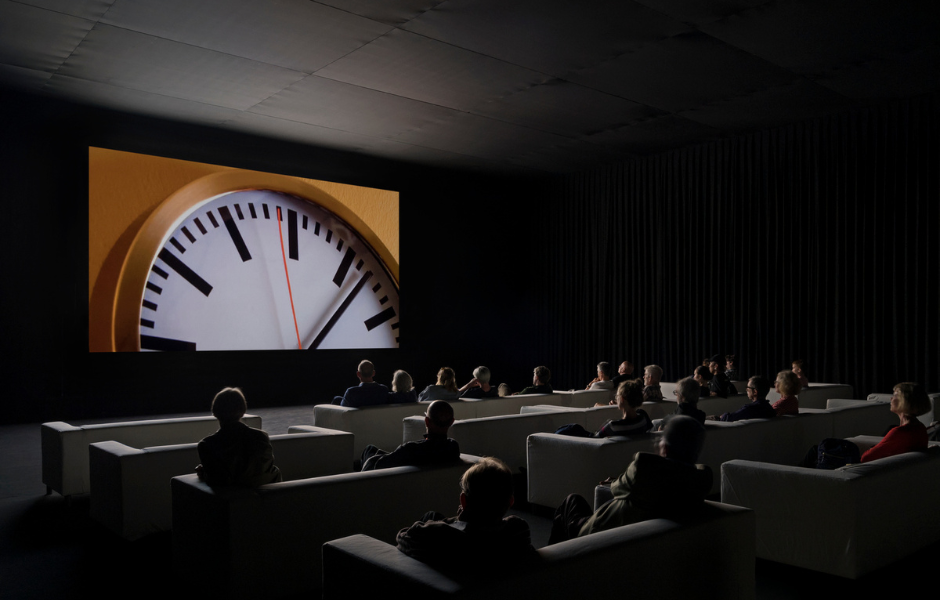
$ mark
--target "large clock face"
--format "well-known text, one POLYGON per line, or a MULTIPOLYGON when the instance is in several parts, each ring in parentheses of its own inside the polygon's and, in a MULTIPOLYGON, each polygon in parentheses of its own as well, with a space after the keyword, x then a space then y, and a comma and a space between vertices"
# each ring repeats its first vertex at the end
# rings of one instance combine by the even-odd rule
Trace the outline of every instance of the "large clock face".
POLYGON ((399 289, 379 255, 345 222, 322 206, 290 194, 267 190, 225 192, 196 204, 176 219, 163 238, 151 260, 140 305, 139 328, 140 350, 185 350, 398 348, 399 289))

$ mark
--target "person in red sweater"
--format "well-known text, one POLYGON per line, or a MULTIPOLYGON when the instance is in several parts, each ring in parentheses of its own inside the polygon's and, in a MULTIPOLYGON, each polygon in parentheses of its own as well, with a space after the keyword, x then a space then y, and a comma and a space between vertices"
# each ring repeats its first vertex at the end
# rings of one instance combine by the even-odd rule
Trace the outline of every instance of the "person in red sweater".
POLYGON ((878 444, 866 451, 860 458, 863 463, 907 452, 926 449, 928 444, 928 435, 925 425, 916 418, 926 413, 931 409, 930 401, 922 386, 912 382, 904 382, 896 385, 893 389, 893 394, 890 401, 890 410, 899 416, 900 425, 891 429, 878 444))
POLYGON ((783 370, 778 373, 775 383, 775 389, 780 395, 780 399, 775 402, 772 406, 776 413, 776 416, 795 415, 799 415, 799 408, 797 394, 799 394, 801 388, 798 376, 791 371, 787 370, 783 370))

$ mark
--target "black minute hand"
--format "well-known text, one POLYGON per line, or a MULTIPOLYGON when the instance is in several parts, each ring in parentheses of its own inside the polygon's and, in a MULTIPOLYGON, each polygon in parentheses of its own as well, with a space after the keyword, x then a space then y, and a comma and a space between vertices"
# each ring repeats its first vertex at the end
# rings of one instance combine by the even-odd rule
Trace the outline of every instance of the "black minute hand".
POLYGON ((361 278, 323 328, 309 347, 309 349, 317 349, 329 332, 358 294, 365 284, 373 275, 372 271, 367 271, 361 278))

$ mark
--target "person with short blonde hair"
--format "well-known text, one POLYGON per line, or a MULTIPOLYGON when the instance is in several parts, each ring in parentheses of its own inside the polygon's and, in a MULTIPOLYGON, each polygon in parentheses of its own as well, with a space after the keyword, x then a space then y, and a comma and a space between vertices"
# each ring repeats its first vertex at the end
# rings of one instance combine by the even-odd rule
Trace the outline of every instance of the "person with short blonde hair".
POLYGON ((645 366, 643 381, 644 382, 643 397, 644 401, 663 401, 663 396, 661 390, 660 383, 663 373, 663 369, 656 364, 645 366))
POLYGON ((800 383, 796 374, 789 370, 784 370, 779 372, 775 381, 775 389, 780 395, 780 399, 772 405, 777 416, 794 415, 799 414, 798 395, 800 391, 800 383))
POLYGON ((416 402, 418 401, 417 391, 414 389, 412 377, 405 370, 397 370, 393 375, 392 386, 392 390, 388 395, 388 404, 400 404, 416 402))

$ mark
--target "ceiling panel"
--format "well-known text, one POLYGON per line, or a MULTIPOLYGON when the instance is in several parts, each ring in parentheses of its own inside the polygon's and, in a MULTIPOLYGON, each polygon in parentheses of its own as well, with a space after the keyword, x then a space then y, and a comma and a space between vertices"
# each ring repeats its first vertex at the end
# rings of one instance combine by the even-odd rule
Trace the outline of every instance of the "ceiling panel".
POLYGON ((66 76, 109 84, 120 87, 243 110, 260 102, 302 78, 302 73, 222 53, 106 25, 97 25, 60 69, 59 73, 66 76))
POLYGON ((0 4, 0 64, 50 72, 55 71, 68 57, 94 25, 93 21, 19 3, 2 0, 0 4))
POLYGON ((792 71, 805 74, 821 72, 844 65, 860 63, 897 52, 904 53, 937 39, 940 34, 940 2, 929 1, 898 2, 894 0, 832 0, 825 2, 814 0, 795 0, 787 2, 771 2, 727 19, 704 25, 702 30, 717 38, 792 71))
POLYGON ((228 108, 142 91, 56 74, 50 79, 45 88, 50 94, 93 105, 120 111, 186 122, 217 125, 238 115, 238 111, 228 108))
POLYGON ((559 0, 450 0, 403 26, 407 30, 541 72, 564 78, 571 72, 592 66, 661 39, 689 30, 688 26, 629 0, 598 0, 590 2, 559 0))
POLYGON ((635 0, 639 3, 682 22, 698 25, 729 17, 738 13, 776 0, 635 0))
POLYGON ((575 138, 592 134, 602 130, 623 126, 631 122, 660 114, 662 111, 612 95, 559 79, 553 79, 544 83, 492 101, 477 107, 474 112, 495 119, 575 138))
POLYGON ((380 22, 398 26, 407 22, 422 13, 445 1, 446 0, 318 0, 322 4, 330 6, 380 22))
POLYGON ((313 72, 387 32, 391 26, 311 1, 203 0, 196 2, 189 0, 117 0, 101 22, 163 38, 308 73, 313 72))
POLYGON ((394 31, 317 72, 319 76, 459 110, 470 111, 484 102, 531 87, 547 80, 545 75, 470 51, 400 30, 394 31))
POLYGON ((665 115, 641 121, 615 130, 604 131, 586 139, 593 143, 611 146, 625 152, 640 154, 649 154, 721 136, 722 131, 675 115, 665 115))
POLYGON ((19 0, 20 3, 45 9, 59 13, 75 16, 90 20, 96 21, 107 12, 114 0, 19 0))
POLYGON ((907 53, 877 59, 811 76, 813 81, 847 97, 868 101, 904 98, 923 93, 924 89, 940 90, 940 46, 929 44, 907 53))
POLYGON ((676 111, 690 108, 726 97, 746 94, 763 88, 785 84, 795 79, 794 75, 704 34, 695 32, 673 37, 580 73, 571 78, 576 82, 647 105, 668 111, 676 111))
POLYGON ((34 92, 41 90, 44 85, 53 75, 49 72, 8 65, 0 64, 0 81, 12 88, 34 92))
POLYGON ((807 79, 798 79, 792 83, 758 91, 749 95, 726 98, 685 111, 677 114, 683 118, 729 132, 778 126, 796 120, 817 117, 849 107, 851 103, 847 98, 807 79))
POLYGON ((315 76, 306 78, 252 108, 250 112, 381 138, 392 138, 414 129, 447 121, 454 112, 453 110, 315 76))

